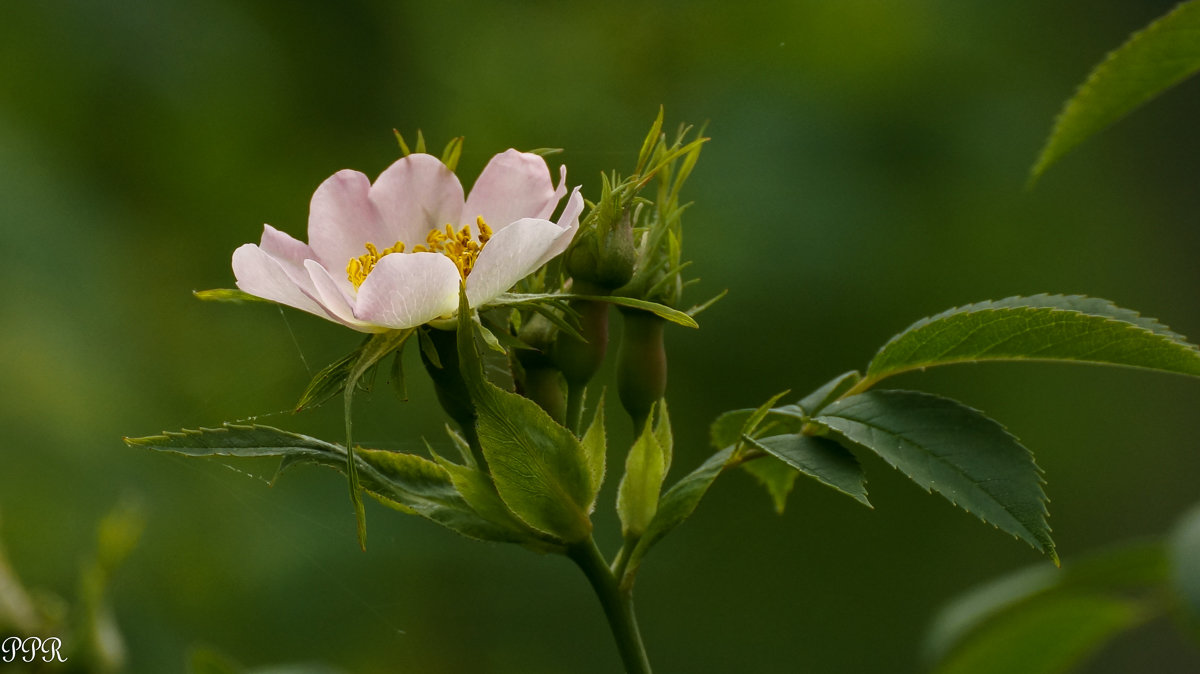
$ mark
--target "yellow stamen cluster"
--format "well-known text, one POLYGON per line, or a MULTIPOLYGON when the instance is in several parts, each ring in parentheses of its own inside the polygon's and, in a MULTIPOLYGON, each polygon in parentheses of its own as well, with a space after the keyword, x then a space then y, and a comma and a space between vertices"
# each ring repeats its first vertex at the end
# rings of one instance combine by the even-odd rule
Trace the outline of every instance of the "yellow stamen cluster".
POLYGON ((347 277, 356 289, 360 287, 380 259, 388 254, 404 252, 405 243, 397 241, 394 245, 381 251, 378 250, 374 244, 369 242, 365 244, 367 253, 356 258, 352 258, 347 267, 347 277))
MULTIPOLYGON (((472 237, 469 226, 463 226, 457 233, 450 224, 446 224, 442 230, 434 229, 428 233, 425 244, 414 246, 411 252, 434 252, 443 254, 455 264, 461 276, 465 280, 471 271, 482 248, 492 237, 493 231, 480 215, 476 221, 479 233, 477 240, 472 237)), ((399 241, 394 245, 381 251, 372 243, 366 243, 367 254, 351 259, 347 267, 347 277, 357 290, 380 259, 388 254, 404 252, 405 244, 399 241)))

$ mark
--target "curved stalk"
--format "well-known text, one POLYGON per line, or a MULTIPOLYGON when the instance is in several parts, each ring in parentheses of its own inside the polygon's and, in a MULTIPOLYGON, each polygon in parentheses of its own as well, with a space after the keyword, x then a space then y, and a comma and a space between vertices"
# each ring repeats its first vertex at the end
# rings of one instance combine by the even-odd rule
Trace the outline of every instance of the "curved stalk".
POLYGON ((594 540, 590 538, 567 548, 567 556, 578 565, 588 579, 601 604, 617 645, 625 669, 628 674, 651 674, 651 669, 637 625, 633 607, 632 588, 621 588, 615 576, 595 544, 594 540))

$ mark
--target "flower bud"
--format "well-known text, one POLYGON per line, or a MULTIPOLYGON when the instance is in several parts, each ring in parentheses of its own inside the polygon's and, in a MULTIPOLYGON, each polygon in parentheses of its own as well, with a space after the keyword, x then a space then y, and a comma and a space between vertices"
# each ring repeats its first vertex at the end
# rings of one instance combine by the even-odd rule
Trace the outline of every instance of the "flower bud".
POLYGON ((566 255, 566 269, 577 284, 583 283, 603 289, 605 294, 628 283, 632 277, 636 260, 631 212, 628 206, 617 209, 601 202, 592 212, 582 225, 566 255))
POLYGON ((557 330, 546 318, 539 314, 534 314, 520 329, 519 339, 533 348, 515 350, 517 360, 521 367, 521 374, 518 378, 518 392, 535 402, 555 420, 561 424, 565 422, 566 412, 566 401, 563 385, 562 377, 553 359, 547 354, 553 347, 557 330))
POLYGON ((643 428, 649 418, 653 405, 665 396, 667 375, 667 358, 663 340, 664 319, 645 311, 629 309, 621 309, 624 320, 622 337, 618 357, 618 393, 623 406, 633 420, 635 430, 643 428))

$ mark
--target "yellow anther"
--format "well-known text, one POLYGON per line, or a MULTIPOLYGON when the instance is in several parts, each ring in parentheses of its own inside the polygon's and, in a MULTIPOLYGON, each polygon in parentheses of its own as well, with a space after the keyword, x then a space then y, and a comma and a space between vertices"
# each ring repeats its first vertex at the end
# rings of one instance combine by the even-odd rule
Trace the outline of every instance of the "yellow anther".
MULTIPOLYGON (((425 244, 413 246, 411 253, 435 252, 443 254, 453 262, 464 280, 469 275, 482 248, 494 234, 481 215, 475 220, 478 231, 478 240, 473 238, 470 226, 466 225, 456 232, 452 224, 448 223, 441 229, 432 229, 427 234, 425 244)), ((358 289, 381 258, 389 254, 405 252, 405 244, 399 240, 392 246, 379 251, 373 243, 365 243, 366 254, 351 259, 346 268, 348 280, 358 289)))

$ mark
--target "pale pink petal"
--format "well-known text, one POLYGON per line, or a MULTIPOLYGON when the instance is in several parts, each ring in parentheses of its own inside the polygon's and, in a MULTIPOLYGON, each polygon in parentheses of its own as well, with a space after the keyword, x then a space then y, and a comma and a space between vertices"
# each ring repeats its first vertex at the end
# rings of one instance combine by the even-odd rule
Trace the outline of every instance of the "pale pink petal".
POLYGON ((538 266, 543 265, 566 250, 578 229, 579 223, 579 218, 584 206, 584 200, 580 192, 580 188, 576 187, 573 191, 557 221, 558 226, 564 231, 543 255, 538 266))
POLYGON ((326 308, 333 319, 353 329, 363 332, 382 332, 381 328, 372 325, 368 322, 357 319, 353 308, 352 299, 335 280, 327 270, 315 260, 309 260, 305 262, 305 267, 315 288, 322 305, 326 308))
POLYGON ((289 235, 274 228, 269 225, 265 225, 259 246, 261 250, 278 262, 290 279, 308 295, 315 297, 315 292, 308 274, 304 268, 304 261, 308 259, 314 259, 315 255, 308 245, 295 239, 289 235))
POLYGON ((480 307, 510 288, 523 278, 535 271, 553 255, 547 255, 551 250, 565 248, 562 238, 569 244, 571 232, 548 220, 526 218, 517 221, 500 231, 483 247, 467 280, 467 295, 472 307, 480 307))
POLYGON ((369 180, 364 174, 351 170, 342 170, 325 180, 316 190, 311 200, 308 227, 309 244, 319 261, 328 269, 344 268, 352 258, 366 253, 364 243, 371 242, 382 248, 390 247, 395 241, 384 241, 389 236, 379 212, 369 195, 371 188, 369 180))
POLYGON ((382 249, 403 240, 409 250, 416 245, 423 244, 429 231, 442 228, 446 224, 459 224, 464 200, 462 187, 457 177, 438 158, 425 154, 411 154, 397 161, 382 172, 370 190, 370 198, 383 220, 387 241, 371 241, 382 249))
POLYGON ((475 218, 481 215, 494 231, 499 231, 511 223, 523 218, 546 219, 552 214, 563 194, 555 188, 550 172, 544 159, 536 154, 523 153, 510 149, 505 152, 494 156, 483 170, 472 188, 462 212, 463 224, 471 224, 474 229, 475 218))
POLYGON ((358 318, 374 325, 397 329, 419 326, 439 317, 453 315, 458 306, 460 276, 456 267, 450 259, 438 253, 389 254, 380 259, 359 289, 355 310, 358 318))
POLYGON ((282 263, 255 244, 247 243, 235 250, 232 257, 232 266, 238 288, 252 295, 280 303, 326 318, 331 318, 329 314, 315 298, 315 294, 308 293, 289 276, 282 263))

